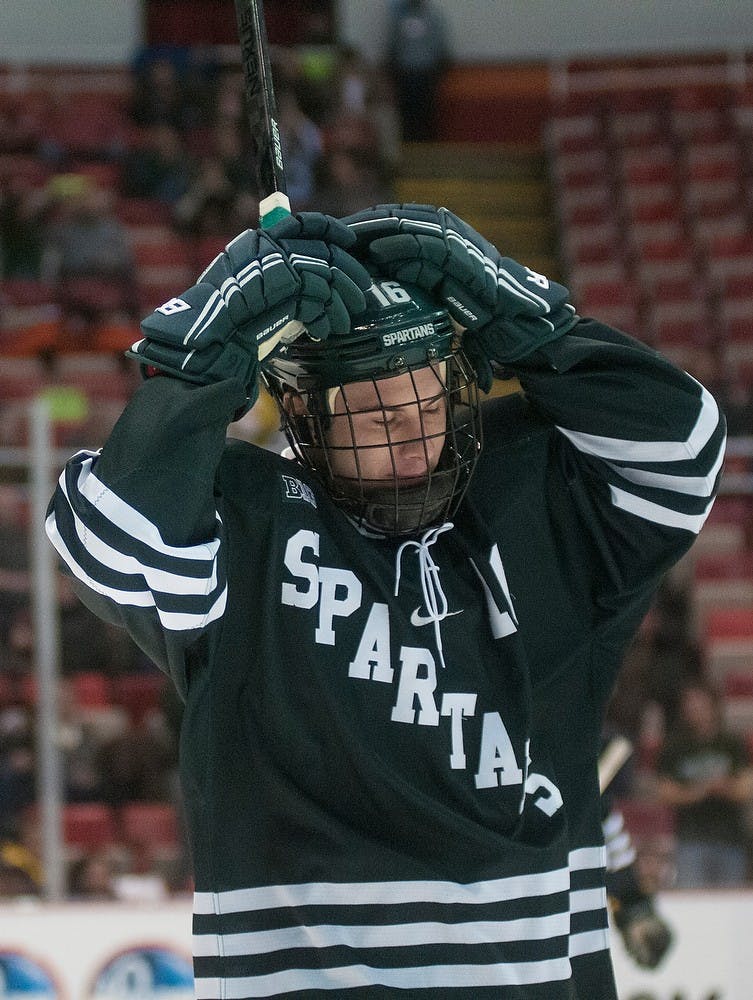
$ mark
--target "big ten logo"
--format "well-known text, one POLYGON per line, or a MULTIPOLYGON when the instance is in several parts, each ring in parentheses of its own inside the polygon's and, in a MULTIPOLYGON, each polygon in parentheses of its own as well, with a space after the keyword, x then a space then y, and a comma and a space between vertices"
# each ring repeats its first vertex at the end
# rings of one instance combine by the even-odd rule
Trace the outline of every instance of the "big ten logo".
POLYGON ((0 1000, 53 1000, 63 1000, 64 995, 50 971, 44 967, 37 961, 17 952, 4 951, 0 953, 0 1000))
POLYGON ((97 975, 90 993, 91 1000, 164 1000, 194 1000, 194 981, 190 959, 167 947, 139 947, 120 953, 109 961, 97 975))

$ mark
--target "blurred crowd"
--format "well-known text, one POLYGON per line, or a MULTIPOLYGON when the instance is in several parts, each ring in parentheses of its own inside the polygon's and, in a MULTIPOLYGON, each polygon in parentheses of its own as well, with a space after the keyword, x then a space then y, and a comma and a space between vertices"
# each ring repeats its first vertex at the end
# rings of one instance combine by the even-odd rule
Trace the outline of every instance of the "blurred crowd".
MULTIPOLYGON (((258 224, 258 194, 241 67, 205 53, 157 49, 143 54, 135 63, 124 94, 90 94, 71 101, 50 78, 40 90, 0 96, 0 322, 4 305, 10 317, 17 282, 39 282, 59 311, 58 334, 21 331, 17 338, 11 321, 0 323, 0 349, 5 353, 37 353, 44 348, 70 350, 97 348, 96 331, 103 326, 133 326, 158 303, 143 286, 132 238, 134 224, 165 224, 182 243, 181 262, 200 270, 224 244, 244 228, 258 224)), ((370 203, 390 200, 401 131, 390 68, 365 61, 352 47, 313 45, 299 48, 273 48, 273 68, 288 192, 295 211, 313 208, 341 216, 370 203)), ((175 263, 166 247, 163 265, 175 263)))

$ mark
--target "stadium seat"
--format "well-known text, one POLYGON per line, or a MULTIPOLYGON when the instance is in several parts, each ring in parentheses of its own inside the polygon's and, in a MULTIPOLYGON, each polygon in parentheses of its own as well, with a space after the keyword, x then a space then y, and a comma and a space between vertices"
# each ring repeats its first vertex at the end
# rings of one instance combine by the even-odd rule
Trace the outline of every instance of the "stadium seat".
POLYGON ((710 613, 706 621, 705 635, 708 640, 712 641, 716 639, 753 639, 753 608, 716 609, 710 613))
POLYGON ((105 707, 110 704, 110 694, 108 680, 106 676, 100 672, 75 673, 71 678, 74 699, 77 705, 83 708, 96 708, 105 707))
POLYGON ((650 839, 674 836, 675 826, 674 810, 663 804, 649 800, 626 798, 616 801, 616 807, 622 814, 626 828, 638 845, 650 839))
POLYGON ((177 815, 175 806, 169 803, 133 801, 119 807, 117 818, 121 840, 131 853, 135 870, 147 870, 156 863, 168 863, 175 860, 181 852, 181 840, 177 815))
POLYGON ((162 696, 167 683, 166 675, 159 673, 127 674, 113 678, 111 688, 113 704, 123 707, 128 713, 134 723, 138 724, 150 713, 160 708, 162 696))
POLYGON ((655 161, 649 157, 644 158, 637 158, 633 157, 627 160, 623 157, 622 170, 622 177, 625 184, 630 185, 655 184, 657 183, 672 184, 676 183, 678 179, 677 165, 675 161, 655 161))
POLYGON ((77 158, 86 157, 108 159, 116 156, 125 148, 127 136, 125 113, 121 101, 109 94, 88 93, 77 95, 75 101, 61 102, 48 123, 48 139, 58 144, 68 157, 77 158))
POLYGON ((602 124, 597 114, 584 112, 569 114, 555 114, 550 121, 548 128, 550 146, 560 155, 571 153, 587 152, 599 148, 603 142, 602 129, 602 124))
POLYGON ((139 270, 146 268, 157 268, 167 265, 180 265, 193 267, 193 263, 190 245, 178 236, 168 227, 151 227, 148 238, 139 238, 139 234, 131 230, 131 239, 136 265, 139 270))
POLYGON ((103 803, 68 803, 63 808, 63 831, 64 841, 67 846, 85 849, 97 849, 116 843, 118 839, 118 831, 115 814, 112 807, 103 803))
POLYGON ((157 199, 145 198, 124 198, 118 200, 116 207, 116 215, 126 226, 139 225, 147 225, 151 226, 160 224, 169 226, 171 221, 171 210, 169 205, 157 199))
POLYGON ((725 697, 731 698, 738 697, 748 697, 753 698, 753 670, 741 672, 731 672, 725 677, 723 693, 725 697))
POLYGON ((748 579, 753 582, 753 551, 746 550, 739 552, 722 555, 706 554, 695 560, 694 568, 695 581, 706 580, 748 579))
POLYGON ((609 172, 610 164, 605 150, 600 148, 594 150, 558 155, 553 164, 553 173, 557 184, 561 191, 575 191, 585 187, 598 186, 602 185, 609 172))
POLYGON ((613 111, 610 117, 609 126, 610 136, 615 143, 624 147, 639 147, 662 141, 666 132, 666 125, 663 116, 660 111, 652 109, 627 110, 623 111, 618 108, 613 111))
POLYGON ((705 302, 699 297, 685 299, 665 300, 660 298, 652 303, 649 315, 649 328, 656 343, 660 345, 675 344, 701 345, 711 343, 715 334, 715 328, 712 322, 705 302))
POLYGON ((118 824, 124 839, 128 842, 160 845, 174 847, 179 843, 179 833, 176 809, 171 803, 134 801, 120 806, 118 812, 118 824))

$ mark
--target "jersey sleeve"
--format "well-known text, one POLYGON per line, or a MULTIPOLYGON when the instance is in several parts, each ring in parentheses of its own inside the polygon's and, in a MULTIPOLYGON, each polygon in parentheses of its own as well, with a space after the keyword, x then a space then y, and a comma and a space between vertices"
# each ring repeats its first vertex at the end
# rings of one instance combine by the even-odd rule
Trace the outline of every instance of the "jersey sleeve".
POLYGON ((166 378, 154 378, 143 384, 131 400, 101 452, 78 452, 65 466, 49 508, 46 529, 84 603, 102 619, 125 627, 156 664, 172 675, 180 691, 185 691, 185 651, 211 623, 222 617, 226 599, 222 520, 213 493, 216 473, 224 449, 227 425, 245 397, 242 386, 234 381, 202 387, 166 378))
POLYGON ((713 504, 724 458, 725 420, 710 392, 663 356, 630 337, 592 320, 580 320, 571 331, 513 367, 530 405, 549 426, 554 425, 557 468, 556 489, 566 491, 576 509, 583 536, 589 538, 591 571, 597 609, 603 620, 615 621, 621 609, 647 604, 662 574, 684 554, 700 531, 713 504))

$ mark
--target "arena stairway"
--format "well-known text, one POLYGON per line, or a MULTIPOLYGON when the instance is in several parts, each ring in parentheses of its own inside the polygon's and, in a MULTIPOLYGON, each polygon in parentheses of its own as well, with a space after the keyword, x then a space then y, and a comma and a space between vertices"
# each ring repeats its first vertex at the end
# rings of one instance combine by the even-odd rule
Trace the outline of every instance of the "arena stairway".
POLYGON ((510 256, 552 278, 558 278, 561 270, 557 254, 557 242, 551 190, 545 154, 535 143, 483 143, 468 142, 407 143, 403 145, 395 183, 396 199, 445 206, 465 220, 490 240, 506 256, 510 256))

